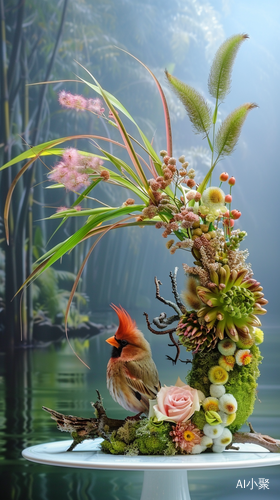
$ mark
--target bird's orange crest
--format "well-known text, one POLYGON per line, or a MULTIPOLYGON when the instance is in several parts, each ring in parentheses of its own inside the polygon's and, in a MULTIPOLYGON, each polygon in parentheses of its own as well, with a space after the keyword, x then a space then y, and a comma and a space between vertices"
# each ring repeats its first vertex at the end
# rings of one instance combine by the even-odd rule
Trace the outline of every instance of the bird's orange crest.
POLYGON ((118 337, 118 336, 122 336, 124 334, 134 334, 136 329, 136 323, 130 316, 124 308, 111 304, 111 306, 117 314, 118 316, 119 322, 119 326, 117 331, 115 335, 118 337))

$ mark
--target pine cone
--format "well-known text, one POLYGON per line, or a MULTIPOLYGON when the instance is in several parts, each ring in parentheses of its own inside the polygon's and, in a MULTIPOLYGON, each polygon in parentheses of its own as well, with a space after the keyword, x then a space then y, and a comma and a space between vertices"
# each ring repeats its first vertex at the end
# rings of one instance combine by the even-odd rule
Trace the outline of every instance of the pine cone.
POLYGON ((218 339, 213 328, 211 329, 207 328, 204 324, 200 324, 196 312, 192 311, 193 312, 188 313, 181 318, 176 332, 179 338, 180 342, 188 351, 193 351, 195 355, 197 352, 208 351, 214 349, 217 343, 218 339))

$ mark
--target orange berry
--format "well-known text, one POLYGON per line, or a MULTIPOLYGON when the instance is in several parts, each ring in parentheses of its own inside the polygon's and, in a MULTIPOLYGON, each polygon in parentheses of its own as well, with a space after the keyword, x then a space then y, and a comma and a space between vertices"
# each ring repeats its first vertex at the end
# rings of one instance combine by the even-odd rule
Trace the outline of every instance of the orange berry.
POLYGON ((224 182, 227 181, 229 176, 228 173, 224 172, 222 174, 221 172, 219 179, 220 177, 220 181, 224 182))

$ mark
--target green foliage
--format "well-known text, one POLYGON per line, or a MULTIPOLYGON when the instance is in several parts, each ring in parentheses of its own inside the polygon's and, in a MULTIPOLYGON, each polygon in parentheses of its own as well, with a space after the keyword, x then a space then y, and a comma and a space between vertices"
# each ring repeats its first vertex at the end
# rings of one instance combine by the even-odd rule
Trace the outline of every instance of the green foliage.
POLYGON ((229 380, 225 386, 227 392, 231 393, 237 401, 238 405, 238 409, 236 413, 236 418, 232 424, 228 428, 233 433, 239 430, 243 424, 247 422, 247 420, 253 411, 256 397, 257 383, 257 378, 259 377, 260 373, 258 366, 262 359, 259 348, 254 344, 250 349, 252 356, 252 360, 250 364, 240 367, 236 364, 233 370, 230 374, 229 380))
POLYGON ((207 422, 206 421, 205 413, 203 409, 199 409, 201 410, 195 412, 192 418, 192 423, 196 425, 201 431, 207 422))
POLYGON ((215 128, 220 103, 230 91, 231 76, 233 64, 238 50, 242 42, 249 36, 244 34, 239 34, 233 36, 225 41, 218 50, 214 58, 211 68, 208 82, 208 86, 211 96, 215 98, 215 104, 213 116, 206 101, 196 90, 180 81, 166 71, 167 78, 176 94, 180 99, 186 108, 188 115, 197 133, 203 133, 207 138, 212 155, 211 164, 210 168, 205 177, 198 187, 198 191, 202 194, 211 180, 212 173, 217 163, 221 157, 231 154, 239 138, 242 126, 247 116, 249 110, 258 106, 252 103, 247 103, 233 111, 223 122, 216 135, 215 128), (211 118, 212 120, 212 141, 210 138, 211 118), (214 152, 218 155, 214 159, 214 152))
POLYGON ((163 422, 159 425, 155 423, 150 419, 144 419, 138 421, 128 421, 110 436, 110 441, 103 441, 101 444, 103 451, 113 454, 139 455, 175 455, 175 446, 170 437, 170 432, 172 425, 168 422, 163 422))
MULTIPOLYGON (((250 349, 252 355, 252 359, 251 363, 245 366, 240 366, 236 364, 231 372, 229 372, 229 377, 228 381, 225 385, 226 393, 232 394, 237 401, 238 407, 236 414, 236 418, 232 424, 228 427, 231 432, 236 432, 247 421, 248 417, 252 414, 256 397, 257 379, 259 375, 259 371, 258 366, 262 358, 259 350, 257 346, 253 345, 250 349)), ((213 366, 217 365, 220 354, 217 348, 207 353, 198 353, 194 356, 191 370, 187 376, 187 383, 192 387, 202 391, 207 398, 209 395, 210 382, 208 376, 209 369, 213 366)), ((203 415, 204 411, 200 410, 193 415, 192 422, 202 430, 204 424, 203 415)))
POLYGON ((243 41, 249 36, 245 34, 239 34, 233 36, 228 39, 221 45, 216 54, 213 62, 211 68, 208 83, 209 93, 217 100, 223 100, 230 90, 232 68, 238 50, 243 41))
MULTIPOLYGON (((69 296, 69 290, 65 289, 61 289, 59 285, 60 281, 74 282, 75 278, 75 274, 65 271, 56 270, 52 267, 47 269, 43 276, 39 276, 37 282, 32 284, 33 303, 34 315, 35 318, 46 317, 53 324, 60 322, 64 318, 69 296)), ((87 302, 86 298, 82 295, 76 292, 75 297, 79 310, 73 303, 69 317, 69 326, 72 327, 77 328, 79 324, 89 319, 87 315, 84 315, 79 312, 80 306, 85 306, 87 302)))
POLYGON ((198 133, 203 133, 207 134, 211 126, 211 112, 210 108, 202 95, 192 87, 182 82, 178 79, 166 71, 166 75, 168 80, 176 94, 183 104, 194 127, 194 130, 198 133))
POLYGON ((242 105, 229 114, 225 120, 222 123, 216 135, 215 148, 218 154, 218 157, 228 155, 230 155, 233 151, 240 135, 241 129, 247 116, 249 111, 258 105, 248 103, 243 105, 242 105))

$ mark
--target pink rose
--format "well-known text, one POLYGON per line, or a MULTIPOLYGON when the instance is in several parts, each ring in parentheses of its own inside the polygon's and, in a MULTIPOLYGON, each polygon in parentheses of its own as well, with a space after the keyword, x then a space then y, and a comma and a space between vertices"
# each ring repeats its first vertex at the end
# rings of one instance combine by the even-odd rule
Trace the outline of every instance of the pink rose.
POLYGON ((180 381, 181 385, 172 386, 168 387, 162 387, 157 395, 157 404, 154 405, 152 409, 152 417, 153 415, 160 421, 165 420, 175 422, 185 422, 190 419, 194 412, 200 410, 200 397, 198 391, 184 384, 180 381))

